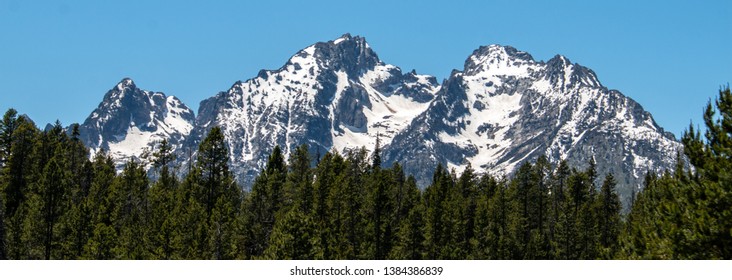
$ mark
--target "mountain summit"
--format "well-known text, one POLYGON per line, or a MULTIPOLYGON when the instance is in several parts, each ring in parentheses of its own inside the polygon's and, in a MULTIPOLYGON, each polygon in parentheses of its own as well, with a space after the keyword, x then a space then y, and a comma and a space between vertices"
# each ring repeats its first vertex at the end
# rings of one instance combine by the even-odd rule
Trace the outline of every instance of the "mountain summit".
POLYGON ((194 121, 194 113, 175 96, 167 96, 161 92, 155 92, 139 89, 131 78, 125 78, 106 93, 103 100, 80 127, 80 135, 82 140, 91 150, 93 154, 103 149, 110 154, 119 168, 128 160, 140 157, 145 150, 153 150, 155 143, 167 138, 175 147, 179 148, 182 142, 189 134, 193 127, 194 121))
POLYGON ((154 141, 169 137, 178 151, 193 151, 213 126, 220 126, 226 138, 232 169, 246 188, 262 168, 276 144, 287 154, 300 144, 308 144, 312 156, 330 151, 344 152, 364 147, 371 151, 379 138, 385 163, 401 162, 408 174, 416 175, 420 185, 427 185, 436 166, 440 164, 460 172, 469 164, 480 172, 509 175, 522 163, 545 155, 553 164, 565 159, 575 166, 586 166, 591 159, 596 160, 600 177, 612 172, 617 178, 621 195, 628 195, 631 189, 640 186, 645 172, 672 168, 676 151, 682 147, 670 133, 666 133, 639 104, 619 92, 603 86, 593 71, 558 55, 545 62, 536 60, 528 53, 509 46, 491 45, 478 48, 466 59, 463 71, 455 71, 440 85, 433 76, 401 71, 399 67, 383 62, 362 37, 346 34, 334 40, 316 43, 298 52, 277 70, 261 70, 256 77, 234 83, 230 88, 202 101, 197 117, 175 97, 138 89, 132 80, 124 79, 107 93, 103 101, 81 127, 85 143, 95 150, 108 149, 118 162, 139 156, 144 149, 152 147, 154 141))
POLYGON ((261 70, 256 77, 243 82, 237 82, 228 90, 201 102, 197 122, 190 145, 195 146, 212 126, 221 126, 228 142, 233 170, 244 175, 243 180, 248 183, 263 167, 268 156, 276 145, 281 146, 286 154, 301 144, 307 144, 313 155, 331 150, 340 152, 361 147, 374 147, 377 135, 385 144, 406 127, 413 118, 425 110, 439 88, 435 77, 402 72, 399 67, 382 62, 362 37, 352 37, 347 34, 333 41, 317 43, 300 51, 288 60, 279 70, 261 70))
POLYGON ((645 172, 671 168, 675 153, 682 147, 671 134, 666 133, 639 104, 617 91, 608 89, 601 84, 593 71, 558 55, 546 62, 537 62, 529 54, 507 46, 492 45, 477 49, 466 61, 463 71, 454 72, 446 81, 427 110, 420 115, 384 149, 384 160, 403 162, 408 173, 417 175, 422 185, 427 184, 432 170, 440 163, 461 172, 468 163, 478 170, 484 170, 499 175, 510 175, 522 162, 535 160, 545 154, 553 164, 566 159, 572 166, 587 166, 591 158, 596 160, 600 177, 612 172, 620 184, 621 194, 629 194, 631 188, 641 185, 645 172))

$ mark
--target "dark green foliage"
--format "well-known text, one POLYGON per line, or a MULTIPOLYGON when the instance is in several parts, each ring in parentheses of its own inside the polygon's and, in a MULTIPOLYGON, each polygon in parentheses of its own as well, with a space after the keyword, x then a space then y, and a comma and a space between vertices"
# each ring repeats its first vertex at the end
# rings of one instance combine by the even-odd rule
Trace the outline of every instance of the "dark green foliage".
POLYGON ((72 125, 69 136, 59 123, 41 133, 31 121, 9 109, 0 124, 0 259, 610 259, 732 259, 732 183, 732 95, 726 87, 704 112, 705 133, 691 127, 682 139, 685 148, 674 169, 661 174, 647 173, 645 185, 633 197, 630 213, 623 217, 613 175, 606 176, 601 186, 595 186, 598 168, 591 158, 586 169, 577 171, 564 160, 554 165, 545 157, 523 164, 507 178, 497 178, 469 165, 459 174, 440 165, 434 171, 432 183, 424 190, 418 189, 415 177, 407 177, 401 164, 382 163, 379 144, 371 155, 364 148, 342 155, 327 151, 313 167, 307 145, 293 149, 288 160, 280 147, 275 147, 249 192, 243 193, 229 170, 227 145, 220 127, 213 128, 202 142, 184 178, 175 177, 173 146, 163 140, 153 152, 150 162, 129 161, 120 174, 116 174, 113 160, 102 150, 96 150, 90 162, 88 149, 80 142, 78 125, 72 125), (146 169, 152 167, 155 180, 151 182, 146 169))
POLYGON ((4 115, 1 123, 0 124, 0 167, 4 167, 7 163, 9 159, 11 153, 13 141, 13 134, 18 125, 18 121, 17 110, 10 108, 4 115))
POLYGON ((423 231, 425 226, 425 210, 420 191, 417 187, 415 178, 410 176, 404 184, 403 188, 404 192, 402 196, 398 196, 397 203, 399 212, 402 216, 399 221, 394 246, 389 256, 390 259, 423 259, 425 252, 425 239, 423 231))
POLYGON ((301 145, 294 150, 289 158, 288 171, 285 188, 285 200, 284 204, 298 208, 303 213, 311 213, 313 209, 314 198, 312 170, 311 169, 311 160, 308 151, 308 147, 305 145, 301 145))
POLYGON ((426 188, 424 196, 426 212, 425 241, 427 258, 434 259, 456 259, 465 253, 460 251, 461 247, 458 241, 463 237, 460 233, 460 207, 460 192, 456 186, 454 175, 446 170, 439 164, 433 176, 433 183, 426 188))
POLYGON ((403 178, 396 178, 387 170, 381 169, 380 148, 377 140, 377 145, 375 150, 372 154, 372 163, 369 171, 367 175, 366 192, 366 202, 364 210, 364 215, 366 219, 366 240, 364 248, 365 259, 385 259, 393 246, 393 238, 395 227, 396 210, 394 201, 391 196, 396 193, 392 190, 397 184, 397 180, 403 181, 403 178))
POLYGON ((3 199, 1 195, 0 198, 0 260, 6 260, 7 258, 6 247, 6 240, 5 221, 4 214, 5 216, 4 209, 3 199))
POLYGON ((82 202, 83 208, 88 209, 89 227, 90 231, 87 235, 87 240, 83 246, 83 252, 79 258, 92 259, 108 259, 113 258, 112 249, 116 240, 116 234, 112 227, 112 222, 111 218, 113 209, 111 187, 115 177, 115 170, 113 160, 103 151, 98 151, 95 156, 92 164, 93 168, 93 176, 88 196, 82 202))
POLYGON ((207 215, 210 216, 220 197, 229 195, 225 199, 233 200, 238 198, 236 193, 238 189, 235 185, 233 178, 230 173, 228 167, 228 151, 224 139, 223 133, 219 127, 214 127, 203 141, 199 147, 197 159, 195 166, 193 170, 197 191, 197 195, 206 210, 207 215))
POLYGON ((328 259, 338 258, 341 253, 339 243, 343 242, 342 228, 342 224, 334 220, 344 218, 344 207, 338 200, 343 199, 346 194, 338 193, 340 183, 345 173, 345 162, 343 157, 336 153, 326 153, 319 162, 315 170, 314 190, 315 194, 313 218, 317 226, 319 233, 319 241, 322 245, 323 253, 323 258, 328 259))
POLYGON ((175 210, 175 196, 179 187, 179 182, 169 169, 169 164, 174 159, 170 151, 170 147, 167 141, 163 140, 158 147, 157 151, 153 153, 154 158, 153 162, 159 174, 158 181, 154 183, 149 192, 149 198, 150 212, 148 217, 150 229, 149 235, 150 249, 150 257, 156 259, 169 259, 173 258, 174 251, 173 240, 175 236, 176 217, 172 214, 175 210))
POLYGON ((214 127, 200 145, 196 163, 184 182, 183 192, 188 194, 182 197, 181 204, 188 207, 178 208, 182 216, 190 219, 184 222, 184 230, 193 231, 186 238, 196 238, 193 243, 179 243, 179 246, 185 246, 189 244, 195 244, 194 249, 183 258, 211 259, 232 259, 238 255, 236 242, 237 238, 238 224, 237 216, 240 211, 241 203, 241 192, 228 168, 228 151, 220 127, 214 127), (203 213, 196 212, 202 208, 206 211, 203 213))
POLYGON ((247 226, 244 230, 246 234, 245 245, 246 255, 253 257, 261 257, 268 246, 271 233, 275 223, 275 216, 284 205, 286 196, 284 190, 287 173, 284 157, 279 146, 276 146, 269 158, 266 167, 256 179, 246 200, 244 206, 243 221, 247 226))
POLYGON ((265 257, 268 259, 310 259, 310 260, 323 258, 322 246, 319 241, 317 226, 310 216, 295 208, 292 208, 279 216, 270 237, 269 245, 265 251, 265 257))
POLYGON ((621 205, 615 189, 616 182, 612 174, 606 176, 602 185, 595 207, 595 212, 597 216, 597 224, 599 248, 599 257, 606 259, 611 258, 616 254, 618 239, 622 223, 620 214, 621 205))
MULTIPOLYGON (((29 187, 29 182, 39 182, 41 168, 34 164, 33 149, 38 138, 39 132, 35 125, 22 116, 15 118, 15 114, 9 110, 4 119, 4 123, 13 124, 3 128, 4 142, 4 147, 11 152, 6 154, 1 173, 0 187, 3 197, 5 216, 6 244, 23 244, 21 240, 24 229, 24 223, 26 211, 21 208, 31 191, 29 187)), ((7 258, 14 259, 28 258, 24 248, 19 246, 11 246, 6 248, 7 258)))
POLYGON ((134 161, 129 161, 125 166, 123 172, 111 186, 112 206, 112 224, 117 234, 117 242, 113 250, 116 257, 124 259, 144 259, 149 258, 149 216, 148 180, 144 168, 138 163, 134 161))
MULTIPOLYGON (((345 160, 335 153, 332 160, 333 170, 337 174, 326 201, 327 213, 330 217, 326 234, 328 242, 326 246, 328 255, 323 257, 330 259, 351 259, 362 258, 361 244, 365 242, 364 198, 366 194, 366 190, 363 186, 367 173, 366 154, 364 150, 350 153, 345 160)), ((327 154, 320 163, 327 166, 327 154)), ((315 178, 320 181, 325 178, 315 178)))
POLYGON ((691 125, 682 138, 686 159, 695 168, 684 171, 684 158, 677 157, 678 162, 673 174, 667 172, 659 176, 649 175, 646 179, 646 188, 637 196, 627 220, 627 225, 621 235, 621 249, 617 256, 627 258, 660 259, 732 259, 732 176, 730 172, 732 165, 732 94, 728 87, 719 91, 719 95, 714 103, 710 102, 706 107, 703 116, 706 129, 703 140, 700 131, 691 125))

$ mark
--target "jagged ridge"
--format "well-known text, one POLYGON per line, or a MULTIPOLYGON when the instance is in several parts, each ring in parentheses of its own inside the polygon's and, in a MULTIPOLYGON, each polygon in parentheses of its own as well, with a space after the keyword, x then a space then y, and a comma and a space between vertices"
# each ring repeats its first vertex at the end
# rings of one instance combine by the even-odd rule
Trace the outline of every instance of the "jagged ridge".
POLYGON ((167 138, 175 148, 181 148, 184 140, 192 130, 195 121, 193 111, 174 96, 167 96, 161 92, 154 92, 139 89, 130 78, 125 78, 106 93, 103 100, 80 127, 80 134, 82 141, 91 149, 92 155, 103 149, 109 153, 114 159, 119 170, 126 161, 133 159, 138 159, 145 151, 154 149, 155 143, 167 138))
MULTIPOLYGON (((105 99, 81 127, 85 142, 93 149, 108 148, 119 162, 135 156, 152 141, 166 137, 174 138, 178 151, 193 150, 212 126, 221 126, 226 136, 232 168, 246 187, 256 175, 275 145, 280 145, 287 154, 299 144, 308 144, 313 155, 332 150, 341 152, 362 147, 373 149, 377 136, 383 145, 385 162, 400 162, 425 186, 437 164, 441 163, 460 172, 468 163, 478 170, 508 176, 521 163, 545 155, 554 163, 564 159, 577 166, 584 166, 592 156, 598 163, 600 175, 614 173, 621 183, 621 195, 638 186, 645 172, 670 168, 676 151, 681 146, 670 133, 666 133, 639 104, 617 91, 604 88, 593 71, 558 55, 546 62, 536 61, 530 54, 508 46, 493 45, 480 47, 469 56, 462 71, 455 71, 440 86, 434 77, 410 72, 404 73, 396 66, 382 62, 362 37, 346 34, 336 40, 317 43, 298 52, 277 70, 263 70, 254 78, 234 83, 228 90, 202 101, 194 123, 192 112, 176 98, 138 89, 131 80, 125 79, 106 94, 105 99)), ((179 156, 182 162, 188 160, 188 156, 179 156)))

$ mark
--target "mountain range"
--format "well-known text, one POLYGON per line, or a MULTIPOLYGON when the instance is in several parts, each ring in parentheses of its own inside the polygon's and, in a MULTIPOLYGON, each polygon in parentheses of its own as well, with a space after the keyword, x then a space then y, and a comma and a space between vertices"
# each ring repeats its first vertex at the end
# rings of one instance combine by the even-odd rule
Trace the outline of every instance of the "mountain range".
POLYGON ((234 83, 230 88, 202 101, 197 114, 175 97, 139 88, 127 77, 106 93, 101 103, 80 126, 81 138, 93 153, 103 149, 111 154, 119 168, 128 160, 141 157, 163 138, 173 143, 181 167, 188 164, 206 133, 214 126, 221 127, 228 145, 230 166, 244 188, 249 187, 277 144, 287 155, 301 144, 307 144, 313 157, 329 151, 345 152, 363 147, 372 152, 379 142, 384 163, 400 162, 407 174, 415 175, 420 186, 424 187, 430 183, 434 169, 439 163, 459 173, 469 165, 480 173, 508 176, 522 163, 544 155, 554 164, 566 159, 572 167, 585 168, 592 158, 597 164, 599 179, 611 172, 616 178, 621 199, 626 201, 633 189, 641 187, 646 171, 657 172, 672 168, 681 145, 671 133, 665 132, 639 104, 620 92, 603 86, 593 71, 558 55, 545 62, 536 60, 529 54, 509 46, 492 45, 479 47, 467 59, 462 70, 455 70, 440 84, 434 76, 401 71, 400 67, 382 62, 363 37, 346 34, 334 40, 316 43, 296 53, 279 70, 261 70, 256 77, 234 83))

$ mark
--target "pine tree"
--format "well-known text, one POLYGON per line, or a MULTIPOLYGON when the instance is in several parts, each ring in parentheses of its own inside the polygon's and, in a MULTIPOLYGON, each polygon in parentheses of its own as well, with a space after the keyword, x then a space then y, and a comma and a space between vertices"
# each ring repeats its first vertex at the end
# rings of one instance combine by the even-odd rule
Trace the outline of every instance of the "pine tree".
POLYGON ((485 239, 488 248, 484 252, 487 259, 508 259, 512 258, 511 253, 514 249, 514 241, 509 226, 513 223, 511 215, 511 202, 509 198, 507 187, 505 182, 500 182, 495 194, 487 203, 488 221, 486 228, 487 233, 485 239))
POLYGON ((172 254, 171 259, 202 259, 211 258, 204 255, 206 251, 206 223, 207 219, 205 207, 201 202, 196 183, 199 175, 197 172, 191 172, 185 178, 176 192, 174 198, 174 209, 171 215, 173 216, 172 225, 174 234, 171 239, 172 254))
POLYGON ((732 258, 732 205, 732 174, 729 169, 732 165, 732 101, 732 93, 728 86, 720 90, 713 107, 710 101, 707 105, 703 116, 706 129, 705 137, 706 141, 702 141, 699 132, 695 133, 692 125, 682 138, 684 146, 684 151, 690 162, 696 169, 696 175, 693 181, 681 190, 686 196, 684 200, 684 209, 678 209, 686 219, 683 223, 694 230, 683 234, 686 241, 678 250, 679 256, 694 258, 719 258, 728 259, 732 258))
POLYGON ((11 107, 3 116, 2 122, 0 122, 0 168, 5 167, 10 157, 13 141, 13 134, 18 125, 18 120, 17 111, 11 107))
POLYGON ((265 168, 256 179, 248 196, 244 207, 246 208, 243 216, 246 234, 245 244, 243 245, 246 249, 247 255, 253 257, 261 257, 268 246, 269 237, 274 226, 276 215, 284 205, 285 201, 284 187, 286 175, 286 168, 283 155, 279 146, 276 146, 269 158, 265 168))
POLYGON ((433 182, 425 191, 426 221, 426 226, 425 243, 427 247, 427 257, 431 259, 456 259, 461 252, 459 250, 454 232, 459 229, 459 219, 460 213, 459 194, 455 185, 454 176, 442 167, 442 165, 438 165, 433 176, 433 182))
POLYGON ((477 193, 476 178, 472 167, 469 163, 457 181, 457 188, 460 193, 460 198, 454 202, 458 204, 460 215, 459 221, 460 235, 457 240, 460 252, 459 254, 463 256, 468 255, 471 250, 470 240, 475 237, 475 213, 477 209, 477 193))
POLYGON ((112 225, 112 214, 113 208, 111 186, 115 179, 115 166, 110 156, 106 154, 104 150, 100 150, 96 152, 92 165, 94 174, 89 192, 83 203, 86 209, 90 209, 89 223, 91 230, 89 237, 83 248, 83 253, 81 258, 88 259, 110 259, 115 257, 112 250, 116 244, 117 234, 112 225))
POLYGON ((0 260, 6 260, 7 258, 6 247, 6 241, 5 220, 4 215, 5 215, 3 199, 1 195, 0 196, 0 260))
MULTIPOLYGON (((0 259, 5 259, 9 257, 9 249, 6 240, 13 235, 17 236, 17 232, 8 232, 6 229, 6 223, 8 223, 9 228, 12 229, 13 225, 9 223, 13 220, 5 217, 12 217, 19 202, 11 202, 12 207, 5 203, 8 199, 12 201, 15 199, 20 200, 20 195, 17 190, 22 187, 16 184, 24 185, 23 181, 13 176, 22 176, 22 170, 17 170, 17 154, 15 168, 11 170, 10 161, 11 156, 13 153, 13 143, 17 141, 13 135, 18 126, 24 122, 23 117, 19 120, 16 109, 9 108, 4 115, 0 127, 0 213, 0 243, 0 259)), ((21 142, 21 145, 28 145, 21 142)), ((19 152, 16 148, 15 152, 19 152)))
POLYGON ((677 159, 675 174, 667 172, 660 176, 647 176, 646 186, 634 202, 624 230, 621 235, 621 248, 618 256, 623 258, 672 259, 732 259, 732 211, 732 190, 729 186, 732 148, 732 94, 728 87, 719 91, 719 95, 713 105, 711 100, 705 109, 703 116, 706 129, 702 140, 701 131, 691 126, 681 139, 684 146, 684 154, 694 169, 685 172, 681 159, 677 159))
POLYGON ((158 259, 171 259, 174 253, 173 240, 175 233, 175 218, 173 212, 175 208, 175 194, 178 190, 179 182, 169 168, 170 163, 175 159, 170 145, 165 139, 157 146, 157 150, 153 154, 153 166, 159 174, 158 179, 150 190, 150 215, 149 219, 150 225, 150 244, 153 258, 158 259))
POLYGON ((494 197, 499 190, 499 183, 494 177, 489 174, 484 174, 478 183, 474 223, 475 232, 474 236, 470 241, 470 248, 469 258, 474 259, 487 259, 491 257, 491 253, 495 248, 492 238, 494 233, 492 232, 491 223, 494 222, 491 218, 491 204, 494 197))
POLYGON ((568 212, 566 206, 568 205, 567 198, 567 185, 571 172, 568 164, 566 160, 561 160, 552 177, 551 184, 549 227, 549 238, 553 253, 553 257, 557 259, 568 259, 569 237, 572 225, 568 222, 568 212))
POLYGON ((265 255, 269 258, 291 258, 300 259, 306 256, 318 256, 322 259, 322 249, 319 242, 321 237, 316 223, 313 218, 315 194, 313 187, 313 180, 310 156, 306 145, 301 145, 292 152, 289 159, 288 170, 285 183, 285 197, 282 207, 278 212, 275 218, 275 223, 269 238, 269 247, 265 251, 265 255), (294 242, 307 247, 293 250, 283 247, 282 242, 291 242, 286 240, 291 240, 291 235, 294 242), (307 227, 307 229, 295 229, 295 227, 307 227), (295 236, 297 234, 303 234, 306 236, 295 236), (307 244, 317 244, 312 246, 307 244))
POLYGON ((39 136, 38 130, 33 123, 22 116, 20 116, 8 122, 14 124, 14 128, 11 133, 7 133, 8 129, 6 127, 4 132, 10 135, 10 144, 6 146, 11 151, 7 155, 7 159, 2 169, 0 184, 5 205, 6 235, 8 247, 6 252, 9 259, 16 259, 27 258, 26 249, 18 244, 23 244, 22 238, 24 223, 26 219, 26 215, 25 211, 19 211, 21 207, 26 202, 30 182, 36 182, 30 176, 37 177, 38 169, 33 168, 34 163, 33 154, 33 148, 39 136))
POLYGON ((198 185, 201 201, 205 207, 207 215, 210 216, 217 201, 220 196, 225 195, 225 191, 230 189, 234 183, 228 167, 228 151, 224 139, 223 133, 219 127, 214 127, 202 142, 199 147, 196 165, 193 172, 198 174, 198 185))
POLYGON ((511 180, 510 189, 510 198, 513 203, 511 207, 511 220, 510 229, 515 240, 516 250, 512 250, 513 256, 510 258, 517 259, 533 258, 532 246, 531 242, 532 226, 530 220, 535 214, 534 193, 534 183, 532 180, 532 165, 528 162, 521 165, 516 173, 515 178, 511 180))
POLYGON ((57 148, 57 156, 52 157, 44 169, 43 174, 42 188, 40 194, 43 200, 43 214, 44 236, 43 240, 44 246, 44 256, 46 260, 51 259, 53 251, 59 238, 55 230, 58 225, 59 219, 64 213, 64 210, 67 208, 66 201, 68 195, 69 181, 69 175, 66 167, 58 156, 64 156, 57 148))
POLYGON ((83 253, 83 248, 87 241, 92 231, 92 224, 90 224, 91 214, 92 209, 88 208, 85 202, 90 190, 93 176, 93 168, 91 163, 87 158, 82 158, 78 173, 70 173, 70 196, 67 210, 61 218, 59 229, 59 233, 61 240, 60 259, 77 259, 81 257, 83 253))
POLYGON ((331 200, 340 200, 344 197, 334 196, 334 192, 345 169, 344 159, 338 153, 326 153, 319 162, 315 170, 315 180, 313 184, 315 193, 314 206, 314 213, 313 217, 320 234, 320 244, 323 244, 323 257, 326 259, 334 259, 338 253, 339 249, 338 242, 342 242, 342 236, 335 236, 340 229, 342 225, 334 220, 342 218, 344 214, 342 204, 339 203, 333 204, 331 200))
POLYGON ((425 211, 424 206, 421 200, 421 193, 417 187, 415 178, 411 175, 406 181, 404 185, 406 192, 403 199, 402 207, 403 211, 408 211, 405 217, 400 220, 398 230, 395 237, 395 243, 389 256, 389 259, 416 260, 423 259, 425 251, 424 244, 424 231, 425 223, 424 219, 425 211))
POLYGON ((605 178, 596 204, 597 220, 597 228, 599 232, 599 246, 598 250, 602 258, 608 259, 614 257, 617 249, 618 237, 621 225, 621 220, 620 213, 621 207, 619 199, 615 189, 616 182, 612 174, 608 174, 605 178))
MULTIPOLYGON (((235 243, 239 219, 236 218, 239 213, 241 201, 241 192, 229 170, 228 163, 228 152, 223 134, 219 127, 213 127, 199 147, 197 161, 186 181, 193 191, 194 197, 205 209, 205 221, 203 225, 204 232, 197 241, 199 248, 197 258, 230 259, 237 255, 235 243)), ((196 213, 190 213, 194 222, 200 216, 196 213)))
MULTIPOLYGON (((329 197, 326 203, 331 217, 329 230, 331 232, 328 244, 330 258, 337 259, 350 259, 365 258, 361 252, 361 245, 364 241, 365 231, 363 214, 364 200, 366 193, 363 187, 366 171, 365 163, 366 155, 365 148, 357 152, 349 152, 346 159, 343 161, 341 170, 337 176, 333 187, 330 192, 329 197)), ((334 163, 338 161, 340 157, 336 154, 333 159, 334 163)))
POLYGON ((307 145, 301 145, 292 152, 289 159, 287 179, 286 182, 286 196, 289 200, 284 203, 298 208, 303 213, 310 214, 313 209, 314 195, 312 181, 311 159, 310 158, 307 145))
POLYGON ((403 169, 398 162, 394 162, 390 170, 392 185, 390 189, 391 192, 390 197, 394 204, 393 224, 397 227, 401 224, 402 220, 406 219, 410 211, 414 206, 414 202, 411 197, 411 190, 407 183, 407 179, 403 169))
POLYGON ((122 173, 111 187, 113 208, 112 214, 114 227, 118 238, 114 251, 116 256, 123 259, 145 259, 149 258, 147 247, 149 246, 149 213, 148 182, 147 175, 142 165, 133 160, 126 163, 122 173))
POLYGON ((323 258, 322 247, 315 223, 313 221, 311 216, 304 213, 296 208, 291 208, 289 211, 281 212, 274 227, 269 241, 269 245, 265 252, 266 259, 291 259, 298 260, 302 259, 313 260, 323 258))
MULTIPOLYGON (((67 138, 58 120, 53 128, 40 134, 37 141, 32 142, 32 151, 29 157, 27 175, 23 176, 25 182, 30 182, 21 191, 22 204, 18 207, 16 221, 23 224, 17 224, 15 241, 19 239, 23 252, 18 253, 18 258, 41 259, 61 258, 58 252, 60 240, 59 233, 59 222, 66 209, 69 192, 69 181, 68 166, 66 161, 65 146, 67 142, 67 138)), ((19 134, 23 126, 21 125, 15 134, 19 134)), ((13 147, 23 146, 25 144, 17 143, 13 147)), ((11 154, 11 166, 13 159, 11 154)))
POLYGON ((391 250, 393 238, 393 216, 395 212, 391 197, 392 192, 390 188, 394 183, 388 171, 381 168, 381 160, 379 142, 377 137, 376 146, 371 156, 371 164, 365 187, 367 188, 366 207, 365 209, 367 241, 364 251, 367 259, 385 259, 391 250))
POLYGON ((532 171, 533 180, 536 185, 534 189, 535 215, 533 218, 533 223, 535 230, 532 234, 532 242, 535 247, 536 252, 534 256, 539 259, 546 259, 554 257, 551 251, 551 244, 548 221, 549 211, 549 205, 550 183, 552 179, 551 172, 552 167, 546 156, 542 155, 537 160, 532 171))
MULTIPOLYGON (((368 195, 364 186, 368 180, 367 176, 369 168, 368 162, 366 158, 367 152, 363 146, 360 150, 349 152, 346 167, 345 176, 341 184, 342 188, 339 188, 337 193, 344 199, 333 204, 340 203, 342 209, 345 209, 346 213, 342 225, 342 230, 347 238, 345 244, 339 251, 349 259, 354 259, 358 258, 365 259, 368 257, 362 247, 366 241, 365 209, 367 205, 363 198, 368 195)), ((338 195, 333 198, 337 199, 338 195)))

